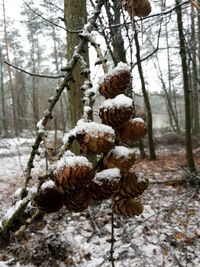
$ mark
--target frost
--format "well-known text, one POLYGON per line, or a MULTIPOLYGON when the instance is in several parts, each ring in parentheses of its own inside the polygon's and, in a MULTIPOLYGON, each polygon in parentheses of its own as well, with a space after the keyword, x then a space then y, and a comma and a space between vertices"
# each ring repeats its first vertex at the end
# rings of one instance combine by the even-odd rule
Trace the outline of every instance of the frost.
POLYGON ((141 118, 135 118, 131 120, 134 122, 140 122, 144 123, 144 120, 141 118))
POLYGON ((114 153, 115 157, 118 158, 123 157, 127 159, 128 159, 132 156, 130 155, 137 152, 136 149, 132 148, 128 148, 123 146, 116 146, 111 150, 110 150, 109 154, 112 153, 114 153))
POLYGON ((77 165, 82 166, 89 166, 87 167, 92 168, 92 164, 90 163, 86 157, 80 156, 71 156, 64 154, 62 158, 58 161, 54 163, 51 165, 51 169, 55 171, 53 172, 56 173, 65 166, 66 167, 73 167, 77 165))
POLYGON ((119 181, 120 177, 121 177, 120 173, 120 169, 118 168, 113 168, 111 169, 103 170, 103 171, 96 173, 96 174, 93 180, 94 182, 100 185, 102 184, 102 180, 107 180, 112 181, 114 180, 119 181))
POLYGON ((131 107, 133 104, 133 100, 131 98, 127 97, 123 94, 120 94, 118 95, 114 98, 113 99, 109 99, 105 100, 101 106, 99 107, 102 108, 113 108, 118 107, 116 108, 125 107, 131 107))

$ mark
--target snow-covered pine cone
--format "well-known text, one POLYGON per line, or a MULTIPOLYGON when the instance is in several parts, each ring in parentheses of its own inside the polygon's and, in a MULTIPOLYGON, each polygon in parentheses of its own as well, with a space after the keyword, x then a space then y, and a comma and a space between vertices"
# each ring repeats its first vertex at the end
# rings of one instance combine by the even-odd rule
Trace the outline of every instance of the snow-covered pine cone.
POLYGON ((151 6, 149 1, 147 0, 125 0, 123 5, 124 9, 128 12, 131 18, 134 16, 148 16, 150 14, 151 10, 151 6))
POLYGON ((136 158, 135 151, 132 149, 130 149, 123 146, 117 146, 110 150, 108 154, 109 155, 106 155, 103 161, 104 167, 109 169, 110 168, 116 168, 116 167, 120 169, 121 173, 125 173, 131 168, 135 161, 135 156, 136 158))
POLYGON ((76 138, 80 144, 80 148, 81 152, 86 154, 90 153, 95 154, 108 153, 109 150, 114 146, 115 138, 115 133, 113 129, 109 126, 102 124, 94 122, 85 122, 87 123, 82 123, 75 128, 76 132, 77 130, 76 138))
POLYGON ((122 141, 128 144, 138 140, 142 138, 147 134, 148 130, 146 123, 140 118, 134 118, 126 123, 120 130, 119 136, 122 141))
POLYGON ((69 211, 72 212, 81 212, 88 208, 89 205, 91 201, 91 195, 89 190, 87 189, 89 188, 80 188, 78 189, 73 191, 69 191, 69 192, 64 194, 63 197, 64 204, 69 211))
POLYGON ((145 179, 142 173, 137 173, 129 171, 128 173, 123 175, 120 180, 119 190, 119 194, 125 197, 136 197, 142 194, 147 188, 149 183, 148 179, 145 179))
POLYGON ((103 81, 101 82, 99 86, 99 90, 100 94, 104 96, 106 98, 113 98, 119 94, 123 93, 126 89, 130 87, 131 81, 131 74, 129 69, 128 69, 126 64, 120 63, 119 63, 117 67, 111 72, 107 74, 103 81))
POLYGON ((100 200, 109 199, 114 193, 115 195, 118 190, 119 186, 119 181, 121 176, 120 171, 118 168, 112 168, 114 169, 104 170, 98 173, 96 173, 95 177, 92 182, 90 188, 92 199, 96 200, 100 200))
POLYGON ((130 218, 141 214, 143 211, 143 206, 139 199, 137 198, 125 198, 117 196, 112 200, 112 209, 115 213, 120 215, 126 218, 130 218))
POLYGON ((90 184, 93 177, 93 170, 92 165, 88 160, 86 157, 80 156, 70 156, 66 155, 61 158, 57 163, 54 163, 52 167, 54 176, 55 184, 58 191, 64 193, 64 192, 68 192, 68 190, 74 190, 80 187, 86 187, 90 184))
POLYGON ((99 115, 102 121, 102 123, 109 125, 115 128, 118 127, 122 127, 125 123, 129 121, 132 116, 133 110, 133 100, 130 98, 122 94, 119 95, 118 95, 114 98, 105 100, 101 106, 99 111, 99 115))
POLYGON ((56 212, 61 209, 63 205, 63 201, 62 194, 57 191, 54 185, 54 182, 50 180, 50 181, 45 182, 41 187, 38 192, 34 197, 32 203, 35 207, 36 205, 38 209, 46 213, 51 213, 56 212))

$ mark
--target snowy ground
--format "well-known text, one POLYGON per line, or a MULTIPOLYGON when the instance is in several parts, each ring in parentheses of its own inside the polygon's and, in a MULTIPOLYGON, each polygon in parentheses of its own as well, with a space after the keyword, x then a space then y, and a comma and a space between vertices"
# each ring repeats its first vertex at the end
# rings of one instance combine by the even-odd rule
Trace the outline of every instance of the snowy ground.
MULTIPOLYGON (((142 215, 127 221, 115 215, 115 234, 114 255, 116 267, 152 267, 156 266, 169 267, 183 266, 192 267, 200 266, 200 258, 199 254, 200 248, 200 212, 199 195, 196 188, 187 188, 175 184, 171 185, 162 183, 153 183, 173 179, 182 179, 184 175, 183 171, 177 164, 185 165, 183 149, 170 147, 166 148, 159 149, 158 161, 138 160, 136 168, 143 171, 152 183, 143 195, 144 211, 142 215)), ((46 216, 43 222, 29 228, 22 241, 14 240, 10 247, 0 253, 0 267, 7 266, 46 266, 103 267, 112 266, 110 261, 111 215, 110 204, 108 200, 100 205, 94 206, 84 212, 75 214, 68 214, 64 208, 58 213, 46 216)), ((21 138, 19 139, 6 139, 0 140, 0 188, 1 192, 0 199, 0 214, 2 217, 7 208, 11 205, 12 195, 22 182, 28 156, 33 140, 21 138)), ((37 158, 35 163, 34 176, 37 182, 37 174, 44 174, 45 168, 44 160, 37 158)), ((198 165, 200 165, 200 155, 197 150, 196 157, 198 165)))

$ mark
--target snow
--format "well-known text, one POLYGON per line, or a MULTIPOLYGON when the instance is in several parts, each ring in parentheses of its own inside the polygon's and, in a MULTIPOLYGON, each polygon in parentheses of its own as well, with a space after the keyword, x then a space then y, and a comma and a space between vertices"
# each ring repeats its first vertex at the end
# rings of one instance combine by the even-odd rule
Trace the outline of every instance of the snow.
MULTIPOLYGON (((177 266, 176 257, 185 267, 186 259, 186 249, 187 251, 187 266, 200 266, 200 260, 199 253, 200 245, 199 238, 200 234, 199 227, 199 194, 195 194, 195 188, 186 188, 182 186, 176 186, 172 187, 161 184, 150 184, 149 187, 142 196, 142 202, 144 205, 144 210, 143 214, 135 218, 126 220, 115 214, 115 237, 116 241, 114 245, 115 267, 125 266, 130 267, 134 266, 139 267, 143 266, 154 267, 158 267, 162 266, 173 267, 177 266), (174 236, 181 233, 181 238, 177 239, 174 236)), ((47 248, 40 247, 48 238, 55 237, 58 241, 58 251, 62 240, 67 249, 71 247, 69 254, 73 261, 70 265, 78 267, 91 267, 95 266, 110 267, 109 257, 111 245, 109 241, 111 237, 111 201, 109 200, 97 205, 90 206, 85 212, 68 214, 64 207, 60 212, 51 215, 45 216, 43 226, 32 228, 28 228, 26 232, 26 247, 23 242, 13 240, 9 249, 2 250, 0 255, 1 257, 0 266, 16 266, 23 267, 33 266, 31 259, 27 257, 28 253, 32 255, 36 250, 38 254, 38 260, 40 256, 43 265, 50 266, 49 260, 53 255, 45 255, 47 248), (15 254, 18 249, 20 254, 15 254)), ((19 178, 22 174, 18 166, 20 161, 16 161, 16 156, 7 157, 9 149, 8 146, 6 155, 0 159, 2 164, 0 173, 1 183, 1 211, 2 216, 11 204, 10 196, 24 180, 19 178)), ((143 160, 139 160, 141 164, 139 170, 145 169, 145 163, 148 168, 146 170, 150 175, 151 181, 171 179, 182 178, 184 173, 178 168, 171 173, 168 165, 159 164, 160 172, 156 171, 156 176, 149 167, 157 162, 143 160)), ((45 168, 41 169, 36 166, 41 163, 41 160, 35 163, 36 172, 32 182, 37 182, 37 171, 45 173, 45 168)), ((53 259, 55 264, 63 267, 67 264, 61 259, 53 259)), ((26 166, 27 156, 24 150, 25 155, 20 155, 22 166, 26 166)), ((177 154, 181 151, 173 150, 170 146, 169 155, 173 153, 177 154)), ((66 155, 74 157, 69 150, 66 155)), ((98 176, 107 177, 99 172, 98 176)), ((27 140, 27 146, 32 143, 27 140)), ((17 196, 21 190, 17 189, 17 196)), ((8 213, 13 213, 12 208, 8 213)), ((42 165, 46 166, 44 160, 42 165)), ((166 161, 169 156, 165 156, 166 161)), ((15 138, 13 143, 17 142, 15 138)), ((146 177, 150 176, 145 173, 146 177)))
MULTIPOLYGON (((112 153, 114 154, 116 158, 125 157, 123 158, 129 159, 133 153, 137 153, 137 150, 134 148, 128 148, 124 146, 116 146, 111 150, 110 150, 109 154, 112 153)), ((109 158, 109 155, 108 156, 109 158)))
POLYGON ((113 181, 119 181, 120 177, 121 177, 120 173, 120 169, 118 168, 114 168, 110 169, 107 169, 97 173, 96 174, 93 180, 96 183, 100 185, 101 185, 103 180, 107 180, 112 182, 113 181))
POLYGON ((120 94, 116 96, 116 97, 112 99, 108 99, 103 102, 100 107, 101 108, 112 108, 131 107, 133 106, 133 100, 131 98, 127 97, 123 94, 120 94))
POLYGON ((141 172, 136 172, 135 175, 136 173, 137 180, 139 183, 142 182, 146 182, 146 179, 143 173, 141 172))
POLYGON ((133 121, 131 122, 140 122, 144 123, 144 120, 141 118, 135 118, 131 120, 133 121))
POLYGON ((44 117, 42 119, 37 122, 38 133, 42 133, 45 132, 45 126, 43 125, 44 117))
POLYGON ((70 135, 71 136, 75 136, 75 137, 80 134, 87 133, 91 136, 95 137, 100 136, 104 136, 106 132, 107 133, 111 134, 113 137, 113 142, 114 140, 115 132, 113 128, 109 126, 102 124, 94 122, 86 122, 82 119, 77 122, 77 126, 63 137, 63 143, 65 144, 69 142, 70 135))
POLYGON ((55 186, 54 182, 51 180, 44 182, 40 188, 40 190, 45 190, 47 188, 54 188, 55 186))
POLYGON ((92 168, 92 163, 90 163, 86 157, 82 156, 72 156, 64 154, 62 158, 58 161, 56 162, 51 165, 51 169, 55 172, 53 173, 57 173, 64 167, 74 167, 78 165, 81 166, 89 166, 87 167, 92 168))
POLYGON ((23 202, 23 200, 18 200, 20 201, 17 201, 15 205, 9 208, 5 215, 3 219, 3 221, 6 220, 10 219, 13 215, 15 212, 20 206, 23 202))
POLYGON ((105 81, 105 80, 110 78, 112 76, 117 75, 122 71, 126 71, 130 72, 130 66, 129 68, 128 64, 121 62, 119 62, 117 66, 114 69, 111 65, 110 68, 106 74, 100 78, 99 83, 100 84, 105 81))

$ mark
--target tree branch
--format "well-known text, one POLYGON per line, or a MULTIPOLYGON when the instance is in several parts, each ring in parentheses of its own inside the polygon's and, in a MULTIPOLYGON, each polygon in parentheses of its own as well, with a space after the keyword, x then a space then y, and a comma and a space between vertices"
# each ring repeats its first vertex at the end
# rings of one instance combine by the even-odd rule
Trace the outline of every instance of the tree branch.
POLYGON ((62 75, 56 76, 43 75, 32 73, 29 72, 14 65, 6 61, 4 61, 4 63, 22 72, 31 76, 43 78, 56 79, 63 78, 66 76, 62 75))
POLYGON ((51 24, 64 30, 68 32, 69 33, 79 33, 83 31, 81 30, 72 31, 64 27, 57 24, 51 20, 50 20, 46 18, 36 11, 32 9, 30 5, 25 1, 24 0, 24 4, 35 14, 40 17, 44 20, 51 24))

